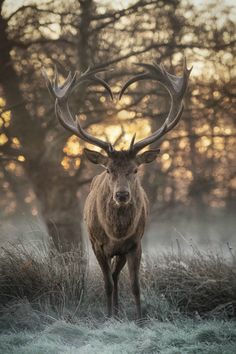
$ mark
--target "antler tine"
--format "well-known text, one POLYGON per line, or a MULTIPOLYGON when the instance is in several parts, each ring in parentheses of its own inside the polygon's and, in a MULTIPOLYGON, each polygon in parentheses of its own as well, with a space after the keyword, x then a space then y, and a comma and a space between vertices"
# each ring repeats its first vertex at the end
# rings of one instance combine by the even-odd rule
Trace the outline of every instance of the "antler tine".
POLYGON ((183 102, 183 98, 186 91, 187 86, 190 73, 192 69, 187 69, 186 59, 184 59, 184 65, 183 76, 178 77, 167 72, 163 65, 159 65, 155 63, 153 65, 149 64, 143 63, 136 64, 146 69, 148 72, 143 73, 136 76, 127 81, 123 87, 121 91, 120 96, 121 97, 126 89, 133 83, 145 79, 150 79, 155 80, 162 84, 166 88, 170 95, 171 99, 171 105, 169 113, 164 123, 158 130, 148 137, 134 144, 132 150, 134 154, 137 154, 140 150, 156 141, 166 134, 166 133, 174 128, 179 121, 181 117, 184 107, 183 102))
POLYGON ((129 148, 129 151, 132 151, 133 149, 135 138, 136 137, 136 133, 135 132, 131 140, 129 148))
POLYGON ((78 117, 76 117, 76 121, 72 115, 68 103, 69 98, 74 89, 79 85, 85 82, 94 83, 98 83, 102 85, 108 92, 111 98, 113 99, 112 91, 109 85, 105 81, 95 75, 100 72, 105 71, 105 69, 92 69, 88 68, 84 73, 79 76, 76 71, 73 75, 70 71, 62 86, 58 84, 58 72, 55 66, 54 77, 52 80, 49 79, 44 68, 42 71, 43 75, 46 81, 47 86, 50 92, 55 100, 55 109, 56 115, 59 121, 63 127, 79 137, 80 138, 92 144, 100 147, 104 150, 109 154, 113 151, 112 145, 93 136, 88 133, 84 130, 80 124, 78 117))
POLYGON ((121 99, 125 91, 131 84, 141 80, 148 79, 150 78, 150 75, 146 73, 141 73, 143 74, 139 74, 135 76, 126 82, 124 86, 122 88, 119 95, 119 100, 121 99))

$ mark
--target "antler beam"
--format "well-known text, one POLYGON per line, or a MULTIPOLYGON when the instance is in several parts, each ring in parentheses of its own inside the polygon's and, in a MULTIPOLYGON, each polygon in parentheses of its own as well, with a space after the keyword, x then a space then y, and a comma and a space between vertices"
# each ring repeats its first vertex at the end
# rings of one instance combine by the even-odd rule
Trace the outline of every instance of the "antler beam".
POLYGON ((127 88, 132 84, 138 81, 146 79, 156 80, 160 83, 166 88, 170 95, 171 99, 171 105, 169 113, 163 125, 156 131, 148 137, 134 144, 134 139, 133 139, 129 150, 136 154, 145 147, 149 145, 158 140, 168 132, 174 128, 179 121, 181 117, 184 108, 183 99, 187 86, 189 77, 192 69, 187 69, 186 60, 185 58, 184 63, 184 69, 183 76, 179 77, 175 76, 171 74, 166 71, 163 65, 153 64, 154 65, 142 63, 136 64, 146 69, 147 72, 137 75, 126 82, 121 91, 119 98, 121 98, 127 88))
POLYGON ((109 85, 105 81, 100 78, 96 76, 96 74, 105 70, 105 69, 89 69, 85 72, 79 76, 77 71, 73 75, 70 71, 67 77, 63 84, 59 87, 58 80, 58 72, 56 66, 53 80, 50 80, 44 68, 42 71, 43 75, 46 81, 47 86, 50 92, 55 100, 55 111, 59 121, 63 127, 85 141, 97 146, 101 148, 109 154, 113 151, 113 147, 110 143, 103 141, 91 135, 83 129, 81 125, 78 117, 74 118, 71 113, 68 102, 70 95, 74 91, 76 87, 86 82, 91 83, 101 84, 108 92, 111 98, 113 99, 112 92, 109 85))

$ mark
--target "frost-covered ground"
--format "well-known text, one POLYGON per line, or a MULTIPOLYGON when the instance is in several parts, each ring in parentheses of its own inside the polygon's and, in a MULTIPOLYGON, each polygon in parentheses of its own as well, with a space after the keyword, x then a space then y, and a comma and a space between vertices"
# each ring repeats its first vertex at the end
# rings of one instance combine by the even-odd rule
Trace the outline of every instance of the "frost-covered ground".
POLYGON ((236 324, 231 322, 216 321, 198 322, 190 320, 179 321, 175 323, 167 322, 160 322, 156 320, 150 320, 140 326, 134 322, 121 322, 113 320, 106 321, 102 324, 80 322, 73 324, 58 320, 37 331, 24 330, 14 333, 2 334, 0 337, 0 353, 3 354, 56 354, 60 353, 67 354, 95 354, 102 353, 107 354, 138 353, 149 354, 147 353, 180 354, 184 353, 189 354, 193 353, 216 354, 236 354, 236 324))
POLYGON ((0 257, 0 354, 94 354, 130 353, 197 354, 236 354, 236 262, 234 253, 230 254, 232 259, 225 259, 222 255, 202 253, 195 248, 193 254, 185 256, 179 249, 179 255, 169 254, 156 258, 143 257, 141 272, 141 288, 144 319, 138 323, 133 320, 135 315, 133 300, 131 295, 127 271, 125 269, 120 280, 120 313, 119 320, 107 320, 105 313, 105 298, 101 270, 97 267, 89 267, 78 249, 70 253, 60 254, 51 248, 49 253, 41 250, 32 252, 24 248, 14 247, 9 249, 5 249, 0 257))

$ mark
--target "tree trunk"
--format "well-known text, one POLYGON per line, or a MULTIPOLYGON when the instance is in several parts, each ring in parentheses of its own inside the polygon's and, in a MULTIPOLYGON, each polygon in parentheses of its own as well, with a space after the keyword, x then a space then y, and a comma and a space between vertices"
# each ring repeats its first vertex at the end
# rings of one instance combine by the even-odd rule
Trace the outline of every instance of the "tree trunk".
MULTIPOLYGON (((196 158, 197 154, 196 147, 196 140, 192 136, 194 135, 193 120, 192 113, 190 110, 189 117, 186 121, 187 135, 189 135, 190 153, 190 158, 191 164, 189 168, 192 173, 192 179, 189 190, 189 195, 192 200, 192 204, 189 210, 190 216, 194 223, 199 242, 203 244, 208 243, 208 232, 207 209, 203 199, 204 191, 204 175, 200 174, 197 169, 197 163, 196 158)), ((186 109, 190 107, 190 96, 185 96, 185 105, 186 109)))
MULTIPOLYGON (((45 164, 45 153, 46 147, 44 143, 47 131, 41 125, 40 120, 32 118, 26 108, 25 104, 21 104, 16 107, 11 109, 11 118, 9 130, 10 134, 19 138, 26 160, 24 164, 25 171, 31 181, 36 195, 39 201, 42 215, 48 228, 49 235, 51 236, 57 248, 61 251, 67 251, 75 245, 82 245, 81 220, 81 214, 78 201, 76 196, 77 188, 77 182, 73 177, 66 175, 60 163, 62 154, 62 150, 67 137, 61 142, 53 146, 53 156, 56 156, 55 161, 49 161, 45 164)), ((24 102, 24 98, 21 92, 19 79, 11 58, 10 52, 13 48, 13 43, 7 38, 7 23, 0 15, 0 48, 1 52, 0 61, 0 80, 7 107, 14 107, 18 103, 24 102)))
POLYGON ((35 190, 37 197, 40 201, 42 215, 47 226, 49 234, 54 244, 59 251, 62 252, 68 251, 75 247, 83 248, 81 224, 82 220, 82 215, 77 195, 77 185, 73 179, 65 175, 65 172, 58 168, 53 168, 44 166, 43 171, 47 171, 48 176, 45 180, 40 176, 36 175, 31 177, 34 182, 35 190))

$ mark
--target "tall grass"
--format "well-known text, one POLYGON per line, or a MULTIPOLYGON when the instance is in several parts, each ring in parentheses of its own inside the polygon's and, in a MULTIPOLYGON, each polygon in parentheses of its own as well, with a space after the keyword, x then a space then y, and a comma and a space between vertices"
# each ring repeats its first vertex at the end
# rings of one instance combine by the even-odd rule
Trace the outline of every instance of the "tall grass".
MULTIPOLYGON (((198 250, 195 254, 187 255, 166 254, 157 259, 149 259, 142 271, 142 280, 143 286, 148 294, 147 300, 158 294, 169 304, 183 314, 189 316, 197 318, 217 317, 226 318, 236 318, 236 263, 234 259, 225 259, 222 254, 204 253, 198 250)), ((152 314, 156 312, 152 307, 153 300, 151 300, 149 305, 152 314)))
MULTIPOLYGON (((54 248, 36 249, 29 251, 24 246, 12 246, 4 249, 0 258, 0 314, 6 318, 6 314, 12 313, 23 304, 26 312, 29 306, 35 310, 73 323, 74 318, 87 318, 91 317, 104 318, 105 314, 105 297, 101 272, 98 267, 88 269, 86 256, 78 249, 62 254, 58 253, 54 248)), ((146 318, 155 318, 161 320, 173 320, 183 315, 197 319, 217 317, 227 319, 236 317, 236 263, 234 258, 226 260, 223 255, 215 254, 206 254, 198 250, 191 255, 169 253, 156 258, 144 257, 140 273, 141 279, 143 309, 146 318)), ((129 286, 128 272, 124 270, 120 280, 120 292, 121 318, 134 318, 134 306, 129 286)))
POLYGON ((52 245, 49 250, 45 244, 43 248, 34 247, 29 250, 23 245, 11 246, 3 249, 0 258, 0 308, 1 310, 12 305, 19 301, 29 302, 35 309, 44 312, 52 311, 63 317, 65 309, 74 309, 79 306, 82 300, 84 290, 87 265, 87 261, 79 248, 63 254, 58 252, 52 245))

